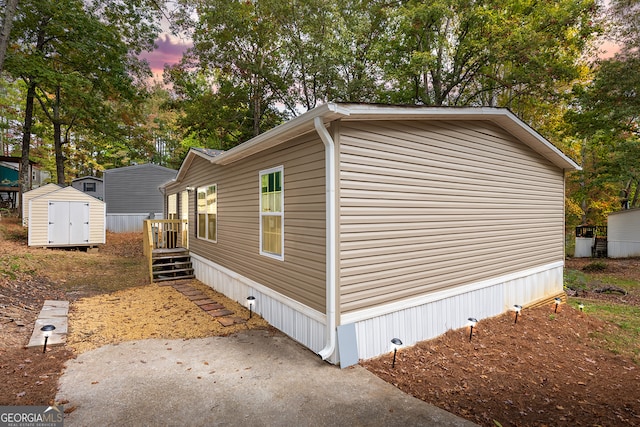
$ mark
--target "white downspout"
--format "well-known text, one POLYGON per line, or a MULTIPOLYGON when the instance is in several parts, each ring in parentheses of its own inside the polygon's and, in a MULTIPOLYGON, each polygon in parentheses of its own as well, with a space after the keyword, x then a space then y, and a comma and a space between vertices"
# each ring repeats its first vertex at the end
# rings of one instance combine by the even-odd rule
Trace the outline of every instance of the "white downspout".
POLYGON ((335 244, 336 221, 335 204, 336 183, 335 176, 335 144, 331 136, 325 127, 321 117, 314 117, 314 126, 325 146, 326 199, 326 331, 325 335, 326 343, 324 348, 317 353, 324 361, 334 353, 336 345, 336 283, 335 279, 336 267, 335 253, 336 249, 335 244))

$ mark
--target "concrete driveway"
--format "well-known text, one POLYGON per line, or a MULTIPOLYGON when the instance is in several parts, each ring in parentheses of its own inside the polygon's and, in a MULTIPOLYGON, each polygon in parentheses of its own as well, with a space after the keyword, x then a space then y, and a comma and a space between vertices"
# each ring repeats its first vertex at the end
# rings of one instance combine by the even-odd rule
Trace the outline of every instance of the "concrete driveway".
POLYGON ((65 409, 76 407, 65 419, 65 426, 282 426, 390 426, 394 425, 449 426, 470 426, 474 424, 405 394, 359 366, 343 369, 324 363, 320 358, 282 334, 261 330, 254 330, 234 336, 187 340, 146 340, 106 346, 83 354, 68 362, 66 371, 61 378, 57 401, 66 400, 65 409))

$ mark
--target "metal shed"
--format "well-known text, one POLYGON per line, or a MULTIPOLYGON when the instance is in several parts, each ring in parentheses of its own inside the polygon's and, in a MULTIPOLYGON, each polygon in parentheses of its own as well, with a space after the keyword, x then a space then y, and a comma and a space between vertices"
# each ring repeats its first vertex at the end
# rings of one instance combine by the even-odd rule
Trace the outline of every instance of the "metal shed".
MULTIPOLYGON (((105 203, 72 187, 66 187, 36 197, 28 198, 28 246, 54 247, 85 246, 94 246, 105 243, 105 203)), ((24 196, 28 196, 31 192, 27 192, 24 196)))

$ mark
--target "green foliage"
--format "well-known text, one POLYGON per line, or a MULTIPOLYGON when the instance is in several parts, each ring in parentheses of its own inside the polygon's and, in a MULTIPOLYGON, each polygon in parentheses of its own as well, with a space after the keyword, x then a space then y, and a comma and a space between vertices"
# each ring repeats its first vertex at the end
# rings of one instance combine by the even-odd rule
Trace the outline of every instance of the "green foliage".
POLYGON ((624 304, 619 304, 607 302, 591 301, 588 306, 588 315, 598 318, 611 323, 618 327, 614 330, 607 330, 592 332, 592 336, 606 341, 610 351, 630 358, 636 363, 640 363, 640 319, 640 307, 624 304))
POLYGON ((565 269, 564 274, 564 286, 575 291, 586 290, 587 286, 588 280, 585 274, 577 270, 565 269))
POLYGON ((588 272, 599 272, 597 273, 603 272, 607 270, 607 266, 606 262, 600 261, 593 261, 582 268, 583 271, 588 272))

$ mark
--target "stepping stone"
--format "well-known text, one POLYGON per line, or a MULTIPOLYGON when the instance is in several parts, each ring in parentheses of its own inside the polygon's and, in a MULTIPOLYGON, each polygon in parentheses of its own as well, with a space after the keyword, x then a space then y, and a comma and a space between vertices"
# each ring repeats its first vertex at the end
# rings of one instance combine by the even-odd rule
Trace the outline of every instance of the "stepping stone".
POLYGON ((180 290, 180 291, 183 295, 188 296, 201 295, 202 293, 201 291, 193 289, 189 290, 180 290))
POLYGON ((179 292, 186 291, 194 290, 194 288, 192 286, 183 284, 173 284, 174 289, 178 290, 179 292))
POLYGON ((227 316, 234 313, 233 312, 227 309, 219 309, 217 310, 207 311, 207 313, 211 315, 213 317, 222 317, 227 316))
POLYGON ((246 323, 246 319, 241 318, 237 317, 223 317, 218 319, 218 321, 222 326, 226 327, 231 326, 235 324, 242 324, 246 323))
POLYGON ((200 301, 207 300, 208 298, 207 296, 201 293, 199 293, 195 295, 184 295, 187 296, 189 300, 196 302, 196 301, 200 301))
POLYGON ((206 311, 220 310, 225 308, 222 304, 216 303, 212 303, 214 304, 208 304, 202 305, 199 307, 206 311))
POLYGON ((27 347, 42 347, 44 343, 44 338, 43 333, 40 329, 45 325, 52 325, 56 328, 46 342, 48 346, 60 345, 66 343, 66 336, 68 329, 68 322, 67 315, 69 307, 68 301, 62 301, 46 300, 43 305, 38 317, 35 322, 33 332, 27 347))
POLYGON ((209 304, 218 304, 218 303, 208 298, 204 299, 198 300, 194 300, 194 303, 198 306, 203 306, 209 304))

